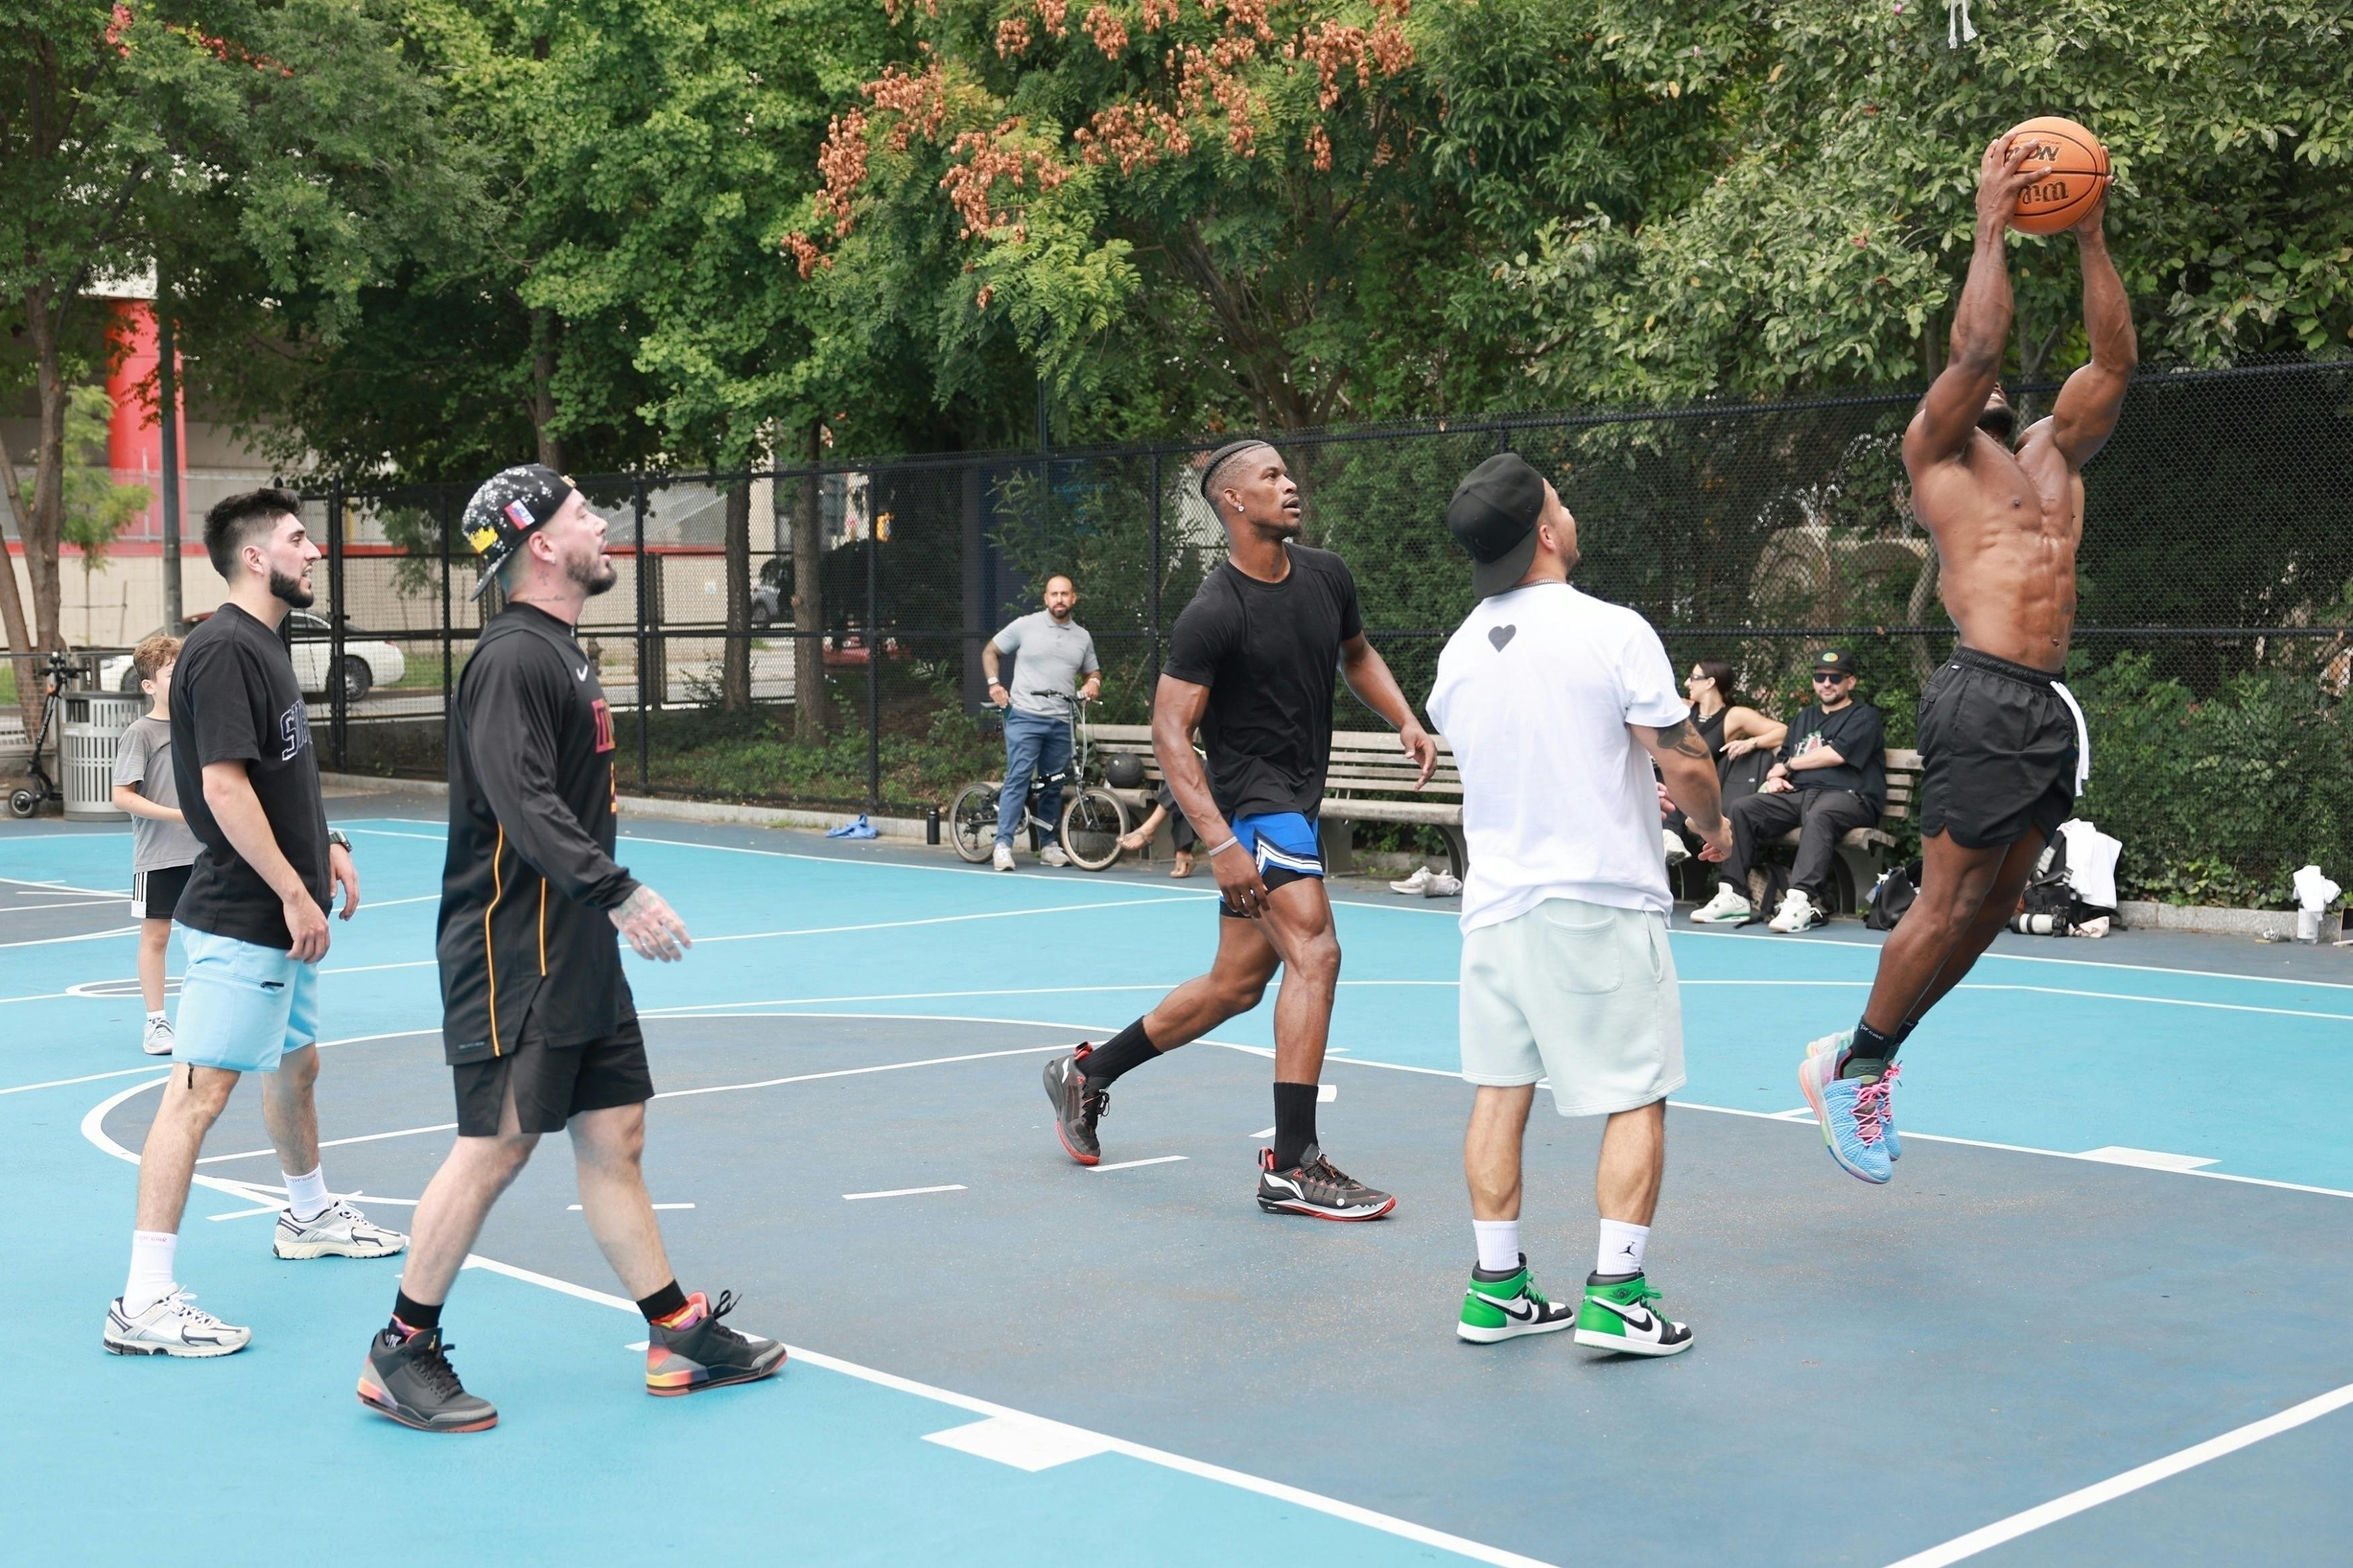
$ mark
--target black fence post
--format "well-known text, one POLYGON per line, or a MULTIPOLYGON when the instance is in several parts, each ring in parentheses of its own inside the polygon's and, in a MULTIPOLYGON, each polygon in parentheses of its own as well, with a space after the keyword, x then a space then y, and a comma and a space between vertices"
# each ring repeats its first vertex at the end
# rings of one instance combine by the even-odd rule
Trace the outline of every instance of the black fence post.
POLYGON ((348 622, 343 542, 343 517, 344 495, 343 483, 339 479, 331 484, 328 506, 328 542, 329 595, 332 607, 328 648, 327 687, 331 702, 331 731, 335 771, 346 771, 347 749, 348 693, 344 679, 345 629, 348 622))
POLYGON ((884 655, 884 641, 879 624, 878 601, 879 542, 876 521, 870 519, 867 533, 866 569, 866 630, 868 689, 867 809, 871 814, 880 810, 880 700, 881 662, 884 655))
POLYGON ((636 639, 638 700, 638 787, 640 795, 649 794, 649 708, 653 697, 649 689, 648 630, 649 579, 646 532, 647 501, 642 475, 632 479, 636 582, 636 639))
POLYGON ((441 686, 445 737, 453 697, 453 616, 450 581, 453 565, 450 540, 454 494, 444 488, 438 507, 440 570, 440 620, 441 686))
POLYGON ((1165 572, 1163 558, 1163 526, 1164 488, 1161 450, 1155 447, 1151 455, 1150 571, 1148 595, 1148 616, 1150 644, 1150 660, 1148 668, 1146 698, 1147 705, 1161 666, 1161 593, 1165 572))

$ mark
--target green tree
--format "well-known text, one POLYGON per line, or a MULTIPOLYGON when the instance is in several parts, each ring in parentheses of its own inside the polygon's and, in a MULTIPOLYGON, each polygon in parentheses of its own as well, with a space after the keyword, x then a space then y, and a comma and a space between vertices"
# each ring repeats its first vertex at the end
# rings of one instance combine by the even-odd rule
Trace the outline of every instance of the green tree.
POLYGON ((152 498, 144 486, 116 484, 103 458, 114 401, 103 387, 82 384, 70 390, 64 426, 69 462, 63 472, 61 540, 79 550, 87 598, 89 574, 105 567, 108 549, 129 523, 143 513, 152 498), (93 449, 100 455, 96 463, 88 459, 93 449))

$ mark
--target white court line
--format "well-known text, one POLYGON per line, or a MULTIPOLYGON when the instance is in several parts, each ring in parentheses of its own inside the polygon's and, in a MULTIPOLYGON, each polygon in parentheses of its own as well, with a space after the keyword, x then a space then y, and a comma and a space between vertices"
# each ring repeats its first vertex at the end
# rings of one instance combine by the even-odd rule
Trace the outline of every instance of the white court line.
POLYGON ((0 942, 0 949, 4 949, 86 942, 137 934, 141 928, 137 925, 124 927, 78 935, 0 942))
MULTIPOLYGON (((1322 1513, 1503 1568, 1553 1568, 1542 1562, 1308 1490, 1043 1417, 788 1343, 789 1357, 821 1369, 987 1416, 1068 1429, 1073 1436, 1099 1442, 1104 1450, 1322 1513)), ((477 1255, 468 1255, 465 1265, 633 1314, 638 1312, 635 1302, 477 1255)))
MULTIPOLYGON (((1166 898, 1138 898, 935 917, 833 926, 726 934, 696 939, 696 945, 807 935, 847 933, 1101 910, 1167 902, 1166 898)), ((1193 895, 1190 901, 1210 901, 1212 895, 1193 895)))
POLYGON ((167 1065, 160 1060, 149 1066, 53 1080, 0 1088, 0 1096, 59 1087, 64 1087, 149 1072, 168 1072, 167 1065))
MULTIPOLYGON (((322 1148, 344 1146, 400 1137, 455 1130, 459 1124, 453 1122, 417 1127, 339 1139, 320 1141, 317 1146, 322 1148)), ((202 1157, 195 1163, 198 1165, 274 1154, 274 1149, 266 1147, 262 1149, 202 1157)))
POLYGON ((1891 1564, 1889 1568, 1942 1568, 2063 1520, 2303 1425, 2353 1404, 2353 1384, 2348 1384, 2233 1430, 2019 1513, 1891 1564))
POLYGON ((1167 1155, 1096 1165, 1089 1168, 1096 1173, 1103 1173, 1111 1172, 1187 1161, 1189 1157, 1182 1155, 1167 1155))
POLYGON ((0 915, 21 913, 46 913, 53 910, 82 907, 94 907, 129 902, 129 894, 109 897, 75 900, 46 905, 26 904, 14 907, 0 906, 0 915))
POLYGON ((963 1184, 946 1184, 849 1194, 842 1194, 844 1201, 857 1201, 899 1197, 968 1190, 963 1184))
POLYGON ((374 828, 353 827, 349 830, 355 834, 411 839, 416 839, 446 844, 447 834, 427 834, 410 833, 374 828))
POLYGON ((127 900, 130 895, 128 889, 102 889, 65 883, 59 880, 35 881, 26 879, 0 878, 0 885, 11 885, 30 889, 44 894, 79 894, 107 897, 127 900))

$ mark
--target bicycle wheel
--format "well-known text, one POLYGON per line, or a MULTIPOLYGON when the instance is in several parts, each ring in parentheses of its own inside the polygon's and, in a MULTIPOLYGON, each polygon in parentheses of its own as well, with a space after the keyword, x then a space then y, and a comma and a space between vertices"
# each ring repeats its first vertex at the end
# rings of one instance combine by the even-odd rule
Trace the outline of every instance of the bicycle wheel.
POLYGON ((956 796, 949 816, 948 825, 952 844, 962 859, 977 864, 989 859, 995 843, 999 790, 995 784, 984 782, 969 784, 956 796))
POLYGON ((1107 790, 1091 787, 1077 792, 1066 804, 1060 825, 1060 842, 1074 865, 1089 871, 1100 871, 1111 866, 1120 855, 1119 838, 1129 830, 1124 805, 1107 790))

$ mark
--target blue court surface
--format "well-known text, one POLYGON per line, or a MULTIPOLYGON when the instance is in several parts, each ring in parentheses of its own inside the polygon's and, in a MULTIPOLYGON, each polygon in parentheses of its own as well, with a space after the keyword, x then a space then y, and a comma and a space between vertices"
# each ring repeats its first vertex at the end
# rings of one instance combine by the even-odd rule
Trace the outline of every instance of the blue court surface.
MULTIPOLYGON (((1218 919, 1208 878, 966 868, 938 850, 629 817, 622 858, 678 907, 698 940, 682 965, 628 962, 659 1082, 646 1166, 682 1283, 744 1296, 736 1321, 795 1347, 782 1379, 676 1401, 642 1393, 642 1326, 581 1223, 564 1142, 551 1139, 493 1215, 444 1319, 459 1368, 503 1414, 489 1435, 427 1437, 368 1415, 352 1392, 366 1340, 388 1311, 398 1264, 270 1258, 279 1173, 248 1084, 208 1142, 178 1256, 180 1282, 256 1338, 225 1361, 118 1360, 99 1348, 104 1303, 121 1289, 139 1150, 163 1071, 141 1056, 125 831, 0 827, 0 1305, 20 1375, 0 1426, 0 1541, 19 1563, 248 1563, 290 1552, 336 1562, 669 1563, 1566 1563, 1603 1555, 1662 1563, 2319 1563, 2353 1557, 2353 952, 2128 932, 2103 942, 2007 938, 1906 1048, 1905 1157, 1892 1186, 1868 1190, 1833 1167, 1794 1085, 1802 1044, 1860 1011, 1876 942, 1849 921, 1804 939, 1678 929, 1692 1081, 1677 1099, 1651 1275, 1698 1344, 1665 1363, 1600 1357, 1559 1335, 1474 1348, 1451 1334, 1472 1250, 1458 1153, 1469 1094, 1454 1068, 1454 906, 1337 884, 1345 966, 1321 1128, 1339 1163, 1401 1198, 1391 1219, 1345 1226, 1261 1215, 1252 1200, 1255 1152, 1270 1121, 1270 1003, 1118 1086, 1094 1171, 1060 1153, 1038 1079, 1047 1055, 1116 1029, 1207 963, 1218 919)), ((365 904, 323 961, 321 1117, 328 1182, 399 1228, 453 1135, 431 946, 443 835, 433 798, 384 794, 330 801, 360 847, 365 904)), ((1525 1238, 1541 1279, 1572 1296, 1591 1253, 1593 1125, 1540 1105, 1530 1132, 1525 1238)))

